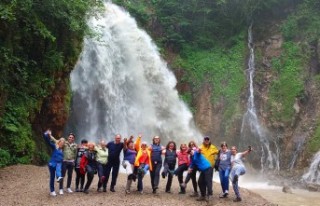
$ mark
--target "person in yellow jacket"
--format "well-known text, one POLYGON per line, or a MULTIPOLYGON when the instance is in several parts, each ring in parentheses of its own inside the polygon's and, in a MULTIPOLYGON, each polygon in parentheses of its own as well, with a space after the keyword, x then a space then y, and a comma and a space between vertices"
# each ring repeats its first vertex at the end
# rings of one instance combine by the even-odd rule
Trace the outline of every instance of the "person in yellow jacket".
MULTIPOLYGON (((216 155, 218 154, 218 150, 216 146, 211 143, 210 138, 211 137, 205 136, 204 139, 203 143, 199 148, 200 153, 207 159, 211 166, 211 168, 209 168, 209 170, 207 174, 208 176, 209 174, 210 178, 207 178, 212 180, 213 176, 213 170, 215 163, 216 155)), ((213 189, 209 189, 205 192, 208 194, 206 194, 208 198, 206 201, 210 202, 212 198, 213 192, 212 193, 213 189)), ((203 199, 204 198, 200 198, 196 200, 202 201, 203 199)), ((200 189, 201 187, 200 183, 201 184, 204 184, 199 182, 198 182, 200 189)), ((204 186, 203 188, 205 188, 204 186)))
POLYGON ((136 141, 135 145, 137 153, 137 155, 134 163, 135 169, 137 173, 137 177, 138 181, 137 188, 140 193, 143 194, 143 179, 144 175, 148 172, 148 170, 152 171, 151 157, 151 153, 147 146, 147 144, 146 142, 142 142, 140 147, 141 137, 141 135, 139 135, 136 141))

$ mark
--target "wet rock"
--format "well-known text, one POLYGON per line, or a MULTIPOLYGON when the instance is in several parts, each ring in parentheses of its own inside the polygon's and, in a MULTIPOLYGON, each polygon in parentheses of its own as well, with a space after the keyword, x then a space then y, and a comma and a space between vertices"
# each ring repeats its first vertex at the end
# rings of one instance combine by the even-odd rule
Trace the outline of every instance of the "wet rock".
POLYGON ((292 194, 293 193, 291 188, 288 186, 283 186, 282 191, 282 192, 292 194))
POLYGON ((313 184, 309 183, 311 184, 307 184, 307 189, 310 191, 319 191, 319 187, 320 187, 319 185, 313 184))

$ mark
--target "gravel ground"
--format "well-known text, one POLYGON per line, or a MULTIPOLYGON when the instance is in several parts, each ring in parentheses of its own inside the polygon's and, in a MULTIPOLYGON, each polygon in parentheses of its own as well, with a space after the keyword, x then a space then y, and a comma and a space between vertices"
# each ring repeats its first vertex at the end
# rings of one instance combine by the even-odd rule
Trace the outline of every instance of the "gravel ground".
MULTIPOLYGON (((241 189, 243 201, 235 203, 231 200, 235 197, 231 188, 229 198, 221 199, 218 196, 221 190, 220 185, 216 183, 214 185, 214 197, 211 203, 201 202, 197 202, 194 197, 188 197, 192 192, 191 181, 187 188, 187 194, 182 195, 178 194, 179 190, 177 178, 174 178, 171 195, 164 192, 166 180, 161 178, 160 187, 157 194, 153 194, 150 185, 150 176, 146 175, 144 179, 144 195, 135 191, 136 187, 136 182, 132 186, 132 193, 126 194, 124 189, 126 180, 126 174, 119 174, 117 185, 114 193, 109 191, 100 193, 96 192, 98 179, 95 175, 89 194, 79 193, 66 193, 52 198, 49 194, 49 172, 47 167, 42 167, 30 165, 16 165, 0 169, 0 205, 68 205, 84 205, 89 206, 93 205, 97 206, 102 205, 128 205, 132 206, 149 205, 159 205, 163 206, 176 205, 174 206, 182 205, 186 206, 191 205, 216 205, 233 206, 237 205, 246 206, 250 205, 269 206, 273 205, 257 194, 245 189, 241 189)), ((58 182, 55 186, 58 193, 58 182)), ((72 188, 74 188, 74 173, 72 188)))

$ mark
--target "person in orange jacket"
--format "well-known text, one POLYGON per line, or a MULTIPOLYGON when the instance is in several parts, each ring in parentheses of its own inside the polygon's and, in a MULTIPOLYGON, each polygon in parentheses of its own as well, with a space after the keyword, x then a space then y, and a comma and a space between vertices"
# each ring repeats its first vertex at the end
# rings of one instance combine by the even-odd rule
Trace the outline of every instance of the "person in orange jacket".
POLYGON ((143 179, 144 175, 148 172, 148 170, 152 171, 151 157, 151 153, 147 146, 147 144, 146 142, 142 142, 140 147, 141 137, 141 135, 138 137, 135 144, 136 148, 137 154, 134 164, 137 175, 138 182, 137 187, 138 191, 142 194, 143 194, 143 179))

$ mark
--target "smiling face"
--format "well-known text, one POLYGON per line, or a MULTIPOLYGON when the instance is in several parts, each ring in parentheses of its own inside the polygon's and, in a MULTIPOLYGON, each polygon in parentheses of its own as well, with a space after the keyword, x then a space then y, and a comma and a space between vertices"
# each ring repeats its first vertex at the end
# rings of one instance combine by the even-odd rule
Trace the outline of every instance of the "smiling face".
POLYGON ((134 144, 131 140, 128 144, 128 148, 132 150, 134 149, 134 144))
POLYGON ((68 142, 71 143, 73 143, 75 139, 75 137, 72 133, 70 134, 69 134, 68 138, 68 142))
POLYGON ((153 144, 160 144, 160 137, 159 136, 155 136, 153 139, 153 144))
POLYGON ((235 155, 237 153, 237 149, 234 145, 233 147, 232 145, 231 150, 232 155, 235 155))
POLYGON ((115 143, 118 144, 121 142, 121 135, 119 134, 118 133, 115 137, 115 143))

